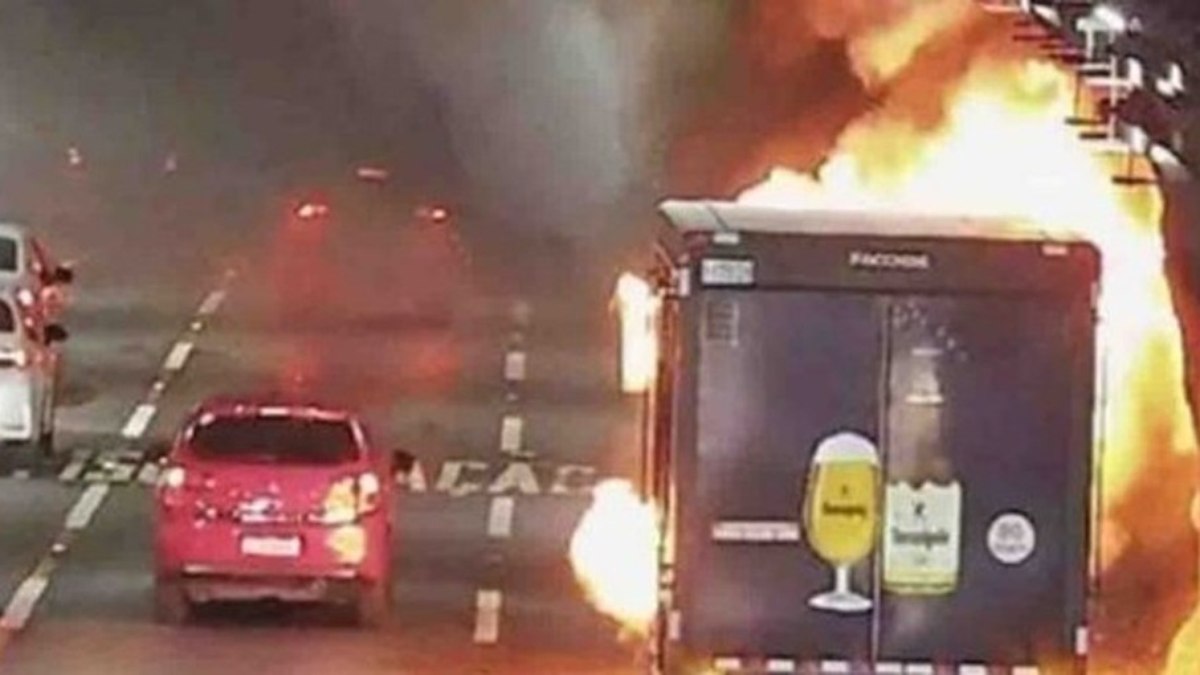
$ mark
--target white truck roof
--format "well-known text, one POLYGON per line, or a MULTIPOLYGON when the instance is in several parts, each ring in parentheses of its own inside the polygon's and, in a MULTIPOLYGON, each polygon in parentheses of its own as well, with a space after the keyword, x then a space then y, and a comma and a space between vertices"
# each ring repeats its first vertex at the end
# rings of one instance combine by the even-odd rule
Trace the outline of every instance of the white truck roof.
POLYGON ((14 222, 9 221, 5 222, 0 222, 0 235, 18 238, 28 235, 29 229, 26 225, 14 222))
POLYGON ((1026 221, 1010 219, 878 211, 854 211, 787 209, 744 205, 728 201, 670 199, 660 203, 659 208, 679 231, 723 232, 741 232, 771 234, 792 234, 973 239, 1036 242, 1085 243, 1087 239, 1068 233, 1051 233, 1026 221))

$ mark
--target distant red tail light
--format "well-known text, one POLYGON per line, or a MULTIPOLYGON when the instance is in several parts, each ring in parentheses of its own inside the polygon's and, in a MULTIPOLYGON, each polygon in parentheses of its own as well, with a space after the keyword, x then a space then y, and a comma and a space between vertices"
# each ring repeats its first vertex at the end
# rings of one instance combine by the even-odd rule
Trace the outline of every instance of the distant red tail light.
POLYGON ((440 206, 422 205, 415 210, 415 217, 436 223, 443 223, 449 220, 451 214, 447 208, 440 206))
POLYGON ((386 182, 391 174, 385 169, 380 167, 366 165, 356 168, 356 177, 363 181, 374 182, 386 182))
POLYGON ((302 220, 311 220, 323 217, 329 214, 329 206, 322 202, 304 202, 295 209, 295 215, 302 220))

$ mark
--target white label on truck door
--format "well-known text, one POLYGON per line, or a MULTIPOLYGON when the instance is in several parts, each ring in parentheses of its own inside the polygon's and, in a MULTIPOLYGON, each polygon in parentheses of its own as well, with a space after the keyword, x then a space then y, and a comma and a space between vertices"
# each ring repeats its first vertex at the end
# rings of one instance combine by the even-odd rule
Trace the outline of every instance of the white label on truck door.
POLYGON ((1026 561, 1033 553, 1036 547, 1036 530, 1031 520, 1023 514, 1015 512, 1008 512, 1000 515, 993 520, 988 530, 987 537, 988 549, 995 559, 1006 565, 1018 565, 1026 561))
POLYGON ((883 576, 885 591, 900 595, 937 595, 951 593, 957 587, 960 563, 960 554, 962 487, 958 481, 945 484, 926 482, 915 488, 905 482, 889 484, 886 489, 886 516, 883 537, 883 576))

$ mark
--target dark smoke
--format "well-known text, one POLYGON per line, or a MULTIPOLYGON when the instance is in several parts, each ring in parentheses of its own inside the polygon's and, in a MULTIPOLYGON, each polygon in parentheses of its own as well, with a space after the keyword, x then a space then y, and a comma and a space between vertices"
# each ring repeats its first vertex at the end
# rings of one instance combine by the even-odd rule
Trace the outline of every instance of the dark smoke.
MULTIPOLYGON (((344 36, 355 57, 361 83, 393 137, 423 148, 429 162, 464 188, 475 208, 491 221, 569 233, 584 233, 612 225, 615 215, 656 189, 672 111, 689 97, 691 67, 707 52, 720 49, 724 2, 690 3, 685 10, 666 0, 598 0, 589 2, 553 0, 446 0, 428 3, 362 2, 336 5, 344 36), (442 137, 440 146, 415 137, 432 128, 442 137)), ((403 141, 393 151, 405 153, 403 141)))

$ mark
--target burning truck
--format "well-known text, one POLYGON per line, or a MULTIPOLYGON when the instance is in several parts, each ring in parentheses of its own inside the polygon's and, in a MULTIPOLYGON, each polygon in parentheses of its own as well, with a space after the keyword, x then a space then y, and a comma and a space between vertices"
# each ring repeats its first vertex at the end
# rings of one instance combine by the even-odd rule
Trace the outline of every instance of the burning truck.
MULTIPOLYGON (((1196 302, 1163 238, 1190 231, 1195 219, 1160 181, 1174 161, 1162 148, 1140 146, 1133 136, 1094 133, 1093 122, 1114 131, 1105 95, 1075 68, 1038 47, 1045 35, 1020 12, 993 11, 963 0, 879 3, 808 0, 760 0, 747 4, 738 67, 763 75, 764 96, 749 98, 736 88, 707 119, 724 120, 748 109, 765 111, 737 142, 709 144, 725 127, 701 124, 681 154, 685 175, 714 167, 730 175, 676 190, 682 194, 733 195, 740 205, 672 205, 656 282, 622 283, 627 392, 649 386, 652 421, 644 495, 633 485, 603 485, 572 539, 571 561, 589 601, 633 635, 651 635, 661 665, 699 670, 854 671, 864 658, 881 672, 994 672, 959 658, 980 649, 1001 668, 1079 669, 1086 650, 1089 673, 1108 675, 1195 675, 1200 619, 1196 568, 1200 505, 1196 424, 1187 392, 1196 388, 1196 302), (1029 372, 1024 359, 1089 358, 1086 333, 1064 347, 1057 328, 1040 334, 1033 325, 1074 326, 1067 317, 1038 314, 1036 300, 1086 285, 1065 269, 1087 246, 1095 245, 1103 262, 1096 306, 1093 445, 1086 461, 1082 441, 1030 437, 1030 428, 1059 428, 1060 399, 1039 418, 1025 407, 1070 376, 1060 360, 1044 368, 1026 391, 1005 392, 1029 372), (771 107, 773 92, 794 92, 810 61, 803 36, 836 37, 871 104, 858 112, 837 106, 794 113, 771 107), (1029 610, 1029 587, 984 600, 981 571, 993 565, 1009 574, 1038 568, 1051 552, 1061 559, 1066 607, 1017 629, 1007 622, 1029 610), (1075 510, 1062 506, 1051 528, 1018 506, 995 524, 996 541, 979 501, 999 495, 1033 501, 1058 470, 1081 471, 1089 465, 1092 500, 1075 510), (788 380, 801 357, 781 348, 853 350, 872 334, 882 341, 857 370, 788 380), (1064 274, 1044 286, 1017 262, 994 278, 997 290, 952 290, 967 277, 986 289, 999 250, 1035 249, 1064 274), (823 410, 844 413, 872 385, 859 414, 781 449, 775 437, 823 410), (832 246, 840 228, 879 223, 857 255, 832 246), (968 241, 911 235, 936 223, 957 223, 976 233, 968 241), (851 329, 855 300, 879 307, 875 325, 851 329), (948 275, 943 253, 925 258, 926 243, 950 246, 959 271, 948 275), (803 239, 834 257, 818 262, 792 251, 803 239), (899 377, 910 378, 918 404, 897 404, 899 377), (900 354, 928 331, 948 344, 900 354), (854 279, 903 280, 915 287, 853 286, 854 279), (845 483, 851 503, 832 501, 826 518, 816 510, 845 483), (1090 538, 1089 555, 1060 558, 1088 542, 1060 539, 1060 534, 1090 538), (816 340, 816 326, 841 329, 837 340, 816 340), (820 302, 795 300, 805 279, 820 302), (1062 452, 1027 457, 1023 448, 1052 446, 1062 452), (964 384, 977 367, 989 373, 987 383, 964 384), (1012 537, 1012 566, 996 558, 988 542, 1005 556, 1012 537), (934 532, 915 527, 933 508, 934 532), (769 473, 756 457, 786 460, 769 473), (889 408, 898 406, 906 421, 896 426, 889 408)), ((836 92, 824 79, 807 90, 836 92)), ((1057 496, 1063 506, 1081 497, 1072 492, 1057 496)))
POLYGON ((1091 543, 1099 484, 1093 477, 1099 252, 1081 239, 1022 234, 1030 229, 952 217, 782 210, 712 202, 668 201, 660 208, 668 221, 657 252, 658 371, 652 379, 644 484, 662 530, 658 560, 659 594, 650 633, 656 670, 667 673, 720 672, 758 673, 961 672, 989 673, 1082 672, 1086 662, 1089 585, 1098 566, 1091 543))

